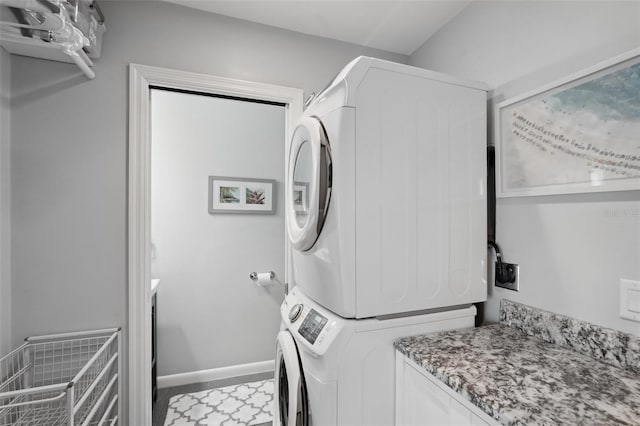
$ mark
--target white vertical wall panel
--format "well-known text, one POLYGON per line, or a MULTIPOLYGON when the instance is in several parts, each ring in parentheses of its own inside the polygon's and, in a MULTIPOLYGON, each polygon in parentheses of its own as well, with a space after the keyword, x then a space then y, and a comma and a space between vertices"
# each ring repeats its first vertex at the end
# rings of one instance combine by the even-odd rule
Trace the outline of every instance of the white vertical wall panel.
POLYGON ((486 109, 477 107, 485 103, 485 96, 459 88, 452 88, 450 93, 451 105, 449 110, 450 124, 448 150, 449 148, 449 178, 450 186, 449 197, 450 221, 450 289, 454 295, 464 295, 473 291, 474 278, 483 275, 483 267, 486 262, 486 154, 486 120, 486 109))
MULTIPOLYGON (((417 192, 423 195, 420 197, 416 197, 419 214, 435 218, 440 222, 447 219, 439 207, 443 185, 446 185, 447 179, 437 167, 431 167, 426 163, 430 159, 441 163, 446 152, 438 141, 442 138, 441 134, 443 127, 437 107, 433 103, 422 99, 417 108, 417 116, 415 121, 418 128, 416 150, 416 155, 420 164, 417 168, 417 192)), ((416 244, 417 263, 416 274, 419 278, 421 285, 417 287, 417 298, 425 300, 430 300, 437 296, 442 282, 446 277, 446 271, 438 266, 444 263, 448 253, 440 249, 437 244, 416 244)), ((431 226, 427 221, 417 221, 416 230, 417 241, 444 241, 442 233, 445 229, 431 226)))
POLYGON ((372 68, 358 88, 356 115, 356 266, 357 317, 364 317, 448 306, 481 301, 486 298, 486 280, 483 266, 486 261, 486 196, 485 187, 486 165, 486 108, 484 91, 372 68))

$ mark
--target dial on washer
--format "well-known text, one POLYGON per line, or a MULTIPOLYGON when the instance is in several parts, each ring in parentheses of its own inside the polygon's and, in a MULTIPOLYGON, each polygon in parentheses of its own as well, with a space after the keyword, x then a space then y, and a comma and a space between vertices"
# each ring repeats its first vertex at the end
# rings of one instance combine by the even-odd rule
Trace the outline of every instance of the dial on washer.
POLYGON ((289 312, 288 317, 289 319, 292 323, 296 321, 300 316, 303 310, 303 305, 301 304, 297 304, 293 306, 289 312))

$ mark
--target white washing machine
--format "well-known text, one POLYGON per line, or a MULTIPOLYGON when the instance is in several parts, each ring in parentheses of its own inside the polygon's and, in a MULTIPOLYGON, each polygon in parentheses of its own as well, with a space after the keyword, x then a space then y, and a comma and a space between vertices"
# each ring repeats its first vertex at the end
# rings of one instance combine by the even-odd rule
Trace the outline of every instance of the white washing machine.
POLYGON ((306 110, 292 136, 287 182, 288 195, 286 209, 289 237, 293 244, 292 281, 311 298, 329 310, 345 318, 366 318, 443 307, 452 307, 486 300, 486 86, 422 69, 367 57, 359 57, 350 63, 313 102, 306 110))
POLYGON ((388 426, 394 424, 395 380, 395 353, 392 341, 407 336, 473 326, 476 310, 474 306, 428 314, 382 320, 376 319, 344 319, 306 297, 299 288, 294 288, 286 298, 281 307, 283 326, 276 343, 275 406, 274 426, 353 426, 357 425, 376 426, 388 426))

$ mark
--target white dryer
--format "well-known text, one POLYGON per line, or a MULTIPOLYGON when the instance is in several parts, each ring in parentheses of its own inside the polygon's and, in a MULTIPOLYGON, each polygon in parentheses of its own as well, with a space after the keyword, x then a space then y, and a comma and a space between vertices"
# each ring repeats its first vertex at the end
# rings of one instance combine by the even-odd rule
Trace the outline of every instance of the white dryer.
POLYGON ((304 295, 299 288, 294 288, 286 298, 281 307, 283 326, 278 336, 276 347, 275 404, 274 426, 388 426, 394 424, 395 380, 394 376, 395 360, 394 341, 399 338, 413 335, 474 326, 475 306, 435 313, 383 320, 375 319, 344 319, 319 305, 304 295))
POLYGON ((309 106, 292 136, 287 182, 287 213, 288 233, 293 246, 292 281, 311 298, 329 310, 345 318, 364 318, 486 301, 486 86, 423 69, 366 57, 359 57, 350 63, 309 106))

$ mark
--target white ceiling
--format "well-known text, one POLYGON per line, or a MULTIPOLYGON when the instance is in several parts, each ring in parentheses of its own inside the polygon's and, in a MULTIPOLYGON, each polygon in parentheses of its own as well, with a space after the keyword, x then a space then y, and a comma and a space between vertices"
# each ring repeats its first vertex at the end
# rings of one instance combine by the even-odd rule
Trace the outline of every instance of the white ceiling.
POLYGON ((411 54, 473 0, 271 0, 165 0, 170 2, 223 15, 317 36, 329 38, 407 55, 411 54))

